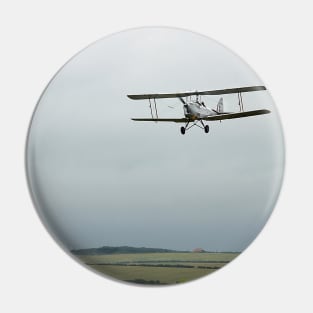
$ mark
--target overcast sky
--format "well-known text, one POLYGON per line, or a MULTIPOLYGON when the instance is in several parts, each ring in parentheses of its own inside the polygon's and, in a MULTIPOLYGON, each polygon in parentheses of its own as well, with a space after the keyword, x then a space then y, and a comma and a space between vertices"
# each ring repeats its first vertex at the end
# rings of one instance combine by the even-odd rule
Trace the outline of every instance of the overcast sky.
MULTIPOLYGON (((130 117, 149 117, 150 111, 146 100, 136 101, 128 99, 126 94, 171 92, 228 88, 263 84, 253 71, 237 56, 216 42, 197 34, 176 29, 162 28, 142 28, 116 34, 105 38, 93 44, 70 60, 53 79, 39 101, 29 134, 27 154, 27 166, 29 182, 37 209, 52 233, 69 249, 124 245, 154 247, 189 250, 197 247, 217 251, 241 251, 254 239, 264 225, 272 210, 280 188, 284 165, 284 150, 281 126, 272 100, 267 90, 242 94, 246 110, 266 108, 273 112, 267 115, 210 123, 210 133, 206 134, 196 126, 182 136, 179 130, 181 124, 172 123, 134 122, 130 117)), ((159 117, 183 117, 183 107, 178 99, 163 99, 158 101, 159 117)), ((237 95, 228 95, 223 98, 226 111, 239 111, 237 95)), ((216 108, 219 96, 202 97, 207 105, 216 108)))

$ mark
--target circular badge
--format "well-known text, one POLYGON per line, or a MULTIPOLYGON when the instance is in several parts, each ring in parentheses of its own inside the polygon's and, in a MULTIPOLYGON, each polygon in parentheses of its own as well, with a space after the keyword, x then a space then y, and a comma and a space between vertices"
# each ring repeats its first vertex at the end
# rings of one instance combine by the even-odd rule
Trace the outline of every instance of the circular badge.
POLYGON ((267 88, 251 68, 232 52, 215 41, 195 33, 173 28, 152 27, 128 30, 106 37, 89 46, 68 61, 53 78, 41 96, 32 119, 27 141, 26 160, 27 177, 34 204, 43 222, 53 236, 68 253, 97 272, 125 282, 153 285, 164 285, 186 282, 214 272, 232 261, 254 240, 270 216, 280 191, 284 169, 284 145, 281 125, 275 106, 267 88))

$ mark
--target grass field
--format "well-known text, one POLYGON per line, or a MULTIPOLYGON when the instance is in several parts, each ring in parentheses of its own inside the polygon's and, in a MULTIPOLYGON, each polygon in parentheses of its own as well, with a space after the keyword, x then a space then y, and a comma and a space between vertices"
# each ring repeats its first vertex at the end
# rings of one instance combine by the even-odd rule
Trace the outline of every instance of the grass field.
POLYGON ((124 254, 87 255, 76 256, 83 262, 97 271, 121 280, 135 283, 156 285, 171 284, 179 283, 189 281, 206 275, 213 272, 222 267, 239 255, 239 253, 205 253, 146 253, 124 254))

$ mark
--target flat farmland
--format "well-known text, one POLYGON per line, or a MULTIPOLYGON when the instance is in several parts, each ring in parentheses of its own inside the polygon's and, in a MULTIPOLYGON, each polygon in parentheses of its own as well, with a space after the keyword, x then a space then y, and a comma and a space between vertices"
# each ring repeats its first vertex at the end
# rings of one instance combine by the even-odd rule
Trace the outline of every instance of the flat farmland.
POLYGON ((237 257, 239 253, 194 253, 189 252, 185 253, 137 253, 129 254, 125 253, 121 254, 85 255, 81 255, 77 256, 81 261, 95 270, 104 274, 124 281, 142 284, 160 285, 180 283, 192 280, 206 275, 213 272, 222 267, 237 257))

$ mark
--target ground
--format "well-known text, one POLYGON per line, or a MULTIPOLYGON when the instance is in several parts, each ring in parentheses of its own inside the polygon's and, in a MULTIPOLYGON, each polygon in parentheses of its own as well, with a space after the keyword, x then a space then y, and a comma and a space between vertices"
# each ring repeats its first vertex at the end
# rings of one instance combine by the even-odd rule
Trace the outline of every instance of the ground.
POLYGON ((97 271, 124 281, 142 284, 158 285, 179 283, 189 281, 204 276, 213 272, 222 267, 238 256, 239 253, 206 253, 208 252, 194 253, 150 253, 118 254, 90 255, 84 255, 76 256, 83 262, 97 271))

